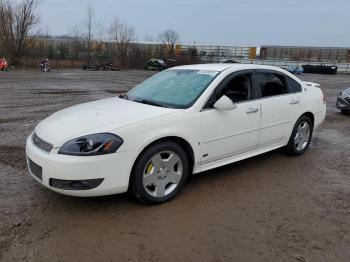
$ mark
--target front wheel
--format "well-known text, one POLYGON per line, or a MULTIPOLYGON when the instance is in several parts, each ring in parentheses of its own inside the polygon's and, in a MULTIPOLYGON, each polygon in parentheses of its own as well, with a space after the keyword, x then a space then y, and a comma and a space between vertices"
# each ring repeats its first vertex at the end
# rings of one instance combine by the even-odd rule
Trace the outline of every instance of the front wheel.
POLYGON ((293 129, 291 136, 287 145, 284 149, 287 154, 296 156, 301 155, 307 150, 310 144, 312 136, 313 124, 310 118, 306 116, 301 116, 296 123, 293 129))
POLYGON ((180 192, 187 179, 189 171, 189 162, 186 154, 182 148, 176 143, 169 141, 165 141, 156 144, 146 149, 138 159, 134 167, 131 179, 131 188, 134 194, 138 199, 139 201, 149 203, 162 203, 171 199, 180 192))

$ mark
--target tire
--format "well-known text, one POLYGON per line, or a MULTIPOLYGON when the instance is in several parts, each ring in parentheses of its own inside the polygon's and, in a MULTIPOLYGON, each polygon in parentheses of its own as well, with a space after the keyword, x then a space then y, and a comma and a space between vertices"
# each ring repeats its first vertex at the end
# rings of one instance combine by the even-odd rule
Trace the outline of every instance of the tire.
POLYGON ((177 195, 181 190, 186 182, 189 172, 189 162, 186 152, 177 144, 170 141, 164 141, 153 145, 144 151, 139 157, 135 163, 131 176, 131 190, 138 200, 145 203, 152 204, 162 203, 168 201, 177 195))
POLYGON ((303 114, 297 121, 294 127, 288 143, 284 148, 284 152, 288 154, 288 155, 297 156, 304 154, 305 152, 308 148, 310 144, 312 138, 313 124, 310 118, 304 115, 303 114))
POLYGON ((350 110, 342 109, 341 108, 341 113, 344 114, 349 114, 350 110))

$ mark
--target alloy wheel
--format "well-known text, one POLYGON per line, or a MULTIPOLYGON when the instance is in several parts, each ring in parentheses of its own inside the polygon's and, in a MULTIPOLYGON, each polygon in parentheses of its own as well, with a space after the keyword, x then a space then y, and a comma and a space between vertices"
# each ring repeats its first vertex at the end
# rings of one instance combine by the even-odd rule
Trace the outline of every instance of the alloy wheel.
POLYGON ((175 153, 171 151, 163 151, 156 154, 149 160, 144 169, 143 176, 143 186, 148 194, 154 197, 163 197, 168 195, 176 189, 181 180, 183 173, 183 165, 181 160, 179 156, 175 153))
POLYGON ((302 121, 298 126, 296 134, 294 138, 294 145, 296 150, 300 152, 306 148, 309 142, 310 138, 311 131, 310 124, 306 121, 302 121))

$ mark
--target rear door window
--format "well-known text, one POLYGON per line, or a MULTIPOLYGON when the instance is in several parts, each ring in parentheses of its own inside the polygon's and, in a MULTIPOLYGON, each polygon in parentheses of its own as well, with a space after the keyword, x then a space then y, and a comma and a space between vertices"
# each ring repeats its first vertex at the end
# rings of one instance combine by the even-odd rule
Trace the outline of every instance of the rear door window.
POLYGON ((288 89, 287 82, 285 77, 279 74, 278 74, 267 72, 266 73, 258 72, 256 75, 257 79, 258 87, 260 90, 263 98, 281 95, 286 94, 288 93, 288 89))

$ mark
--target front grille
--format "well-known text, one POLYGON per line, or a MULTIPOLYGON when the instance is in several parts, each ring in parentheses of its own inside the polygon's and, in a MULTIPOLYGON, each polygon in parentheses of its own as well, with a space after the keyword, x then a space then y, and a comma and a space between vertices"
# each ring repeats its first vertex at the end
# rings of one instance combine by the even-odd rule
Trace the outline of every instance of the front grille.
POLYGON ((347 98, 343 98, 349 103, 350 103, 350 97, 345 97, 347 98))
POLYGON ((32 137, 32 140, 35 145, 42 150, 47 153, 48 153, 52 150, 53 146, 53 145, 45 141, 40 138, 34 133, 32 137))
POLYGON ((36 177, 41 180, 42 180, 42 167, 33 162, 32 160, 28 158, 28 165, 31 173, 36 177))

